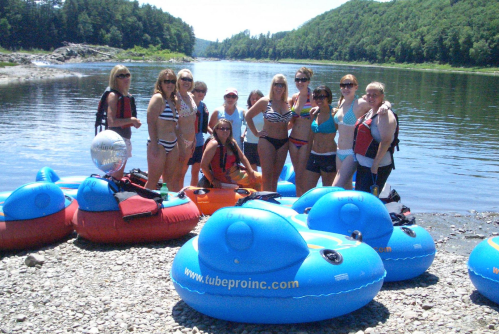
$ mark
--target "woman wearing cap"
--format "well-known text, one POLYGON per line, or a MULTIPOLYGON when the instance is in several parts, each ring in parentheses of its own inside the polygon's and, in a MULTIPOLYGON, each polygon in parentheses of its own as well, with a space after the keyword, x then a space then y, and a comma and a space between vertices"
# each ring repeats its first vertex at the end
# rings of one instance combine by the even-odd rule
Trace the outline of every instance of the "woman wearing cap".
POLYGON ((300 196, 304 193, 305 181, 304 175, 308 159, 308 143, 311 126, 311 120, 310 113, 312 108, 316 105, 312 98, 312 93, 309 87, 310 81, 313 75, 313 71, 306 67, 302 67, 295 73, 295 84, 299 92, 295 94, 289 99, 289 103, 293 117, 292 118, 289 125, 291 132, 289 136, 289 151, 296 177, 296 196, 300 196))
MULTIPOLYGON (((177 96, 179 103, 179 107, 178 111, 179 117, 178 125, 181 133, 179 148, 184 152, 180 152, 181 161, 180 162, 180 166, 177 170, 176 180, 177 180, 180 187, 183 187, 186 168, 188 161, 194 152, 196 144, 195 133, 196 135, 195 124, 196 120, 197 106, 194 100, 191 92, 193 87, 193 77, 191 72, 187 69, 181 69, 177 75, 177 96)), ((173 191, 177 191, 181 189, 176 189, 173 191)))
POLYGON ((248 111, 246 115, 246 121, 249 129, 255 136, 259 137, 258 149, 262 170, 263 190, 268 191, 276 191, 279 177, 285 162, 288 150, 288 123, 292 116, 291 111, 289 110, 287 81, 285 75, 278 74, 273 77, 270 89, 269 96, 264 97, 257 101, 248 111), (264 125, 261 131, 257 130, 252 119, 261 113, 263 113, 264 121, 264 125))
POLYGON ((261 190, 261 174, 254 171, 249 162, 242 152, 236 141, 233 137, 232 124, 229 120, 221 119, 214 125, 213 132, 213 138, 207 144, 201 162, 201 166, 204 175, 203 179, 210 183, 214 188, 222 188, 224 184, 236 184, 241 187, 252 188, 256 190, 261 190), (244 165, 245 169, 241 168, 240 164, 244 165))
POLYGON ((237 89, 233 88, 229 88, 225 90, 224 99, 224 104, 220 107, 214 110, 214 111, 210 118, 209 127, 213 128, 218 121, 223 118, 231 122, 232 125, 233 137, 236 141, 239 147, 243 147, 242 142, 241 128, 244 116, 245 109, 237 109, 238 93, 237 89))
MULTIPOLYGON (((110 92, 107 97, 106 101, 107 109, 107 122, 110 130, 117 132, 125 141, 127 149, 127 159, 132 156, 131 131, 131 126, 138 128, 141 126, 140 120, 133 115, 133 107, 130 103, 131 95, 130 96, 129 91, 131 80, 131 74, 127 67, 123 65, 117 65, 110 71, 109 82, 110 92), (126 111, 122 116, 118 111, 118 105, 124 105, 123 110, 129 110, 129 115, 126 111)), ((119 180, 123 177, 126 161, 120 169, 111 175, 119 180)))
POLYGON ((366 98, 369 105, 370 109, 362 118, 357 121, 355 132, 354 147, 355 157, 358 162, 355 189, 372 193, 378 195, 383 188, 393 167, 393 144, 396 136, 397 122, 396 115, 389 108, 387 112, 379 112, 381 107, 385 102, 384 98, 385 88, 384 84, 377 82, 372 82, 366 88, 366 98))
MULTIPOLYGON (((355 76, 348 74, 341 78, 339 85, 341 96, 338 102, 337 110, 334 115, 336 123, 338 127, 338 146, 336 160, 337 173, 332 185, 348 189, 352 189, 352 179, 356 169, 357 164, 354 158, 353 146, 354 134, 354 127, 357 119, 365 114, 371 108, 365 98, 357 98, 358 82, 355 76)), ((380 107, 380 112, 386 111, 391 105, 387 100, 386 104, 380 107)))

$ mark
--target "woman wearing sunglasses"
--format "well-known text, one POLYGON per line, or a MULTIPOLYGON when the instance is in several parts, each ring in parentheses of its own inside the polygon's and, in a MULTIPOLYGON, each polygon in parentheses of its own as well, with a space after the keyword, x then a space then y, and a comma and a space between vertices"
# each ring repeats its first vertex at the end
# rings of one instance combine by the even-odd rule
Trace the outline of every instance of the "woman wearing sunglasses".
MULTIPOLYGON (((127 159, 132 156, 131 131, 131 127, 139 128, 142 124, 137 117, 134 100, 129 92, 131 81, 131 74, 127 67, 123 65, 116 65, 111 71, 109 78, 109 85, 110 91, 106 99, 107 109, 107 122, 109 129, 118 133, 125 141, 127 149, 127 159)), ((126 164, 126 160, 121 169, 113 173, 112 176, 118 179, 122 178, 126 164)))
POLYGON ((355 157, 358 162, 356 182, 354 189, 372 193, 378 196, 380 191, 382 190, 391 171, 394 167, 393 154, 394 147, 398 144, 397 140, 397 128, 398 122, 395 113, 391 110, 380 112, 380 108, 385 104, 385 85, 379 82, 372 82, 366 88, 366 99, 371 109, 356 123, 355 128, 354 149, 355 157))
POLYGON ((209 126, 213 128, 218 121, 222 118, 228 120, 232 123, 233 137, 236 141, 239 147, 242 148, 242 143, 241 128, 244 117, 245 109, 237 109, 238 93, 237 88, 227 88, 224 94, 224 104, 220 107, 214 110, 210 118, 209 126))
MULTIPOLYGON (((366 99, 362 98, 357 98, 356 93, 358 89, 358 82, 355 76, 348 74, 341 78, 339 86, 340 86, 341 96, 339 100, 337 110, 334 116, 338 129, 339 136, 336 163, 337 173, 332 185, 348 189, 352 189, 352 179, 358 165, 354 159, 353 144, 355 125, 357 119, 364 115, 370 108, 366 99)), ((380 108, 380 112, 386 111, 391 105, 388 102, 380 108)))
POLYGON ((292 116, 288 102, 288 89, 286 77, 282 74, 278 74, 273 77, 270 89, 269 95, 258 100, 248 111, 246 115, 246 121, 249 129, 255 136, 259 137, 258 148, 258 152, 261 164, 263 181, 263 190, 268 191, 276 191, 279 177, 285 162, 288 150, 288 123, 292 116), (263 112, 264 124, 262 131, 257 130, 252 118, 263 112))
POLYGON ((179 120, 178 125, 180 129, 181 137, 179 137, 183 144, 184 145, 179 145, 179 149, 185 147, 181 153, 182 160, 178 169, 177 167, 177 179, 181 187, 183 187, 185 174, 187 170, 187 164, 194 152, 196 144, 195 136, 196 132, 195 127, 197 110, 197 106, 191 92, 194 86, 193 76, 190 70, 186 69, 183 69, 178 72, 176 85, 177 89, 177 96, 179 103, 178 113, 179 115, 179 120))
POLYGON ((303 176, 306 168, 308 157, 308 143, 311 126, 311 119, 310 114, 311 110, 315 105, 314 101, 311 97, 311 92, 309 85, 313 74, 312 70, 306 67, 302 67, 295 73, 295 84, 299 92, 295 94, 290 98, 289 102, 293 116, 289 125, 291 132, 289 136, 289 151, 296 177, 296 196, 301 196, 304 192, 304 185, 305 179, 303 176))
POLYGON ((332 103, 332 93, 329 87, 323 85, 316 88, 313 92, 313 98, 318 107, 313 109, 311 127, 311 133, 309 139, 309 157, 304 174, 304 192, 316 186, 319 178, 321 176, 323 185, 331 185, 336 175, 336 153, 337 147, 335 139, 337 128, 330 104, 332 103))
POLYGON ((233 132, 232 123, 228 120, 224 119, 220 119, 213 128, 213 139, 207 143, 201 162, 201 168, 205 179, 215 188, 222 188, 224 184, 236 184, 241 187, 250 188, 257 190, 261 190, 261 185, 262 179, 261 174, 254 171, 251 166, 247 158, 245 157, 233 136, 233 132))
POLYGON ((172 191, 178 191, 182 186, 175 177, 180 155, 183 151, 179 149, 179 144, 177 139, 179 136, 177 125, 179 120, 178 107, 178 102, 176 84, 177 79, 175 73, 170 69, 165 69, 159 73, 157 80, 154 87, 154 93, 150 100, 147 112, 147 118, 149 137, 147 147, 148 175, 148 180, 144 187, 155 190, 161 174, 163 176, 163 180, 172 191))

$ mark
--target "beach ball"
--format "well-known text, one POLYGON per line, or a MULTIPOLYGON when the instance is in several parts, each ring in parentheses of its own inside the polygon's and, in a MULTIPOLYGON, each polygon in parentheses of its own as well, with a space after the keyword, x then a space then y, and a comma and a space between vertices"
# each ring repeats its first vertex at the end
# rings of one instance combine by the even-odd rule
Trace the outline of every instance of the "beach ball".
POLYGON ((111 174, 122 168, 126 161, 127 157, 127 150, 125 141, 119 134, 111 130, 105 130, 96 135, 91 144, 91 154, 92 160, 96 166, 98 168, 106 174, 111 174))

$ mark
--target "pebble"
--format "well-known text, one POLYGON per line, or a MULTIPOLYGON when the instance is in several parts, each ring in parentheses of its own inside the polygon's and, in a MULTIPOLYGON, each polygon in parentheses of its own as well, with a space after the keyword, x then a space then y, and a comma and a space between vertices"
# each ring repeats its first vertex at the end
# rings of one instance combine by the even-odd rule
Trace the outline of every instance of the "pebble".
MULTIPOLYGON (((169 274, 174 256, 184 243, 199 232, 206 218, 204 218, 194 231, 181 239, 157 243, 119 246, 95 244, 78 237, 34 251, 0 254, 0 333, 111 333, 237 333, 244 334, 263 333, 282 334, 286 333, 301 334, 316 333, 369 334, 408 333, 414 334, 439 333, 496 333, 499 326, 499 306, 484 297, 476 291, 469 278, 467 270, 467 256, 449 250, 462 239, 450 239, 441 244, 437 244, 437 253, 434 262, 427 272, 415 279, 399 282, 386 282, 375 299, 362 308, 349 314, 324 321, 302 324, 274 325, 243 324, 219 320, 203 315, 192 309, 181 300, 173 287, 169 274), (43 260, 30 268, 25 261, 29 258, 43 260)), ((453 231, 447 223, 447 231, 431 231, 436 241, 440 234, 443 240, 453 231)), ((428 225, 438 227, 434 219, 422 216, 428 220, 428 225)), ((472 245, 465 244, 469 254, 472 245)), ((456 216, 451 215, 444 217, 455 220, 456 216)), ((461 224, 454 224, 460 228, 467 229, 461 224)), ((482 239, 474 239, 477 244, 482 239)), ((456 247, 460 252, 463 247, 456 247)))

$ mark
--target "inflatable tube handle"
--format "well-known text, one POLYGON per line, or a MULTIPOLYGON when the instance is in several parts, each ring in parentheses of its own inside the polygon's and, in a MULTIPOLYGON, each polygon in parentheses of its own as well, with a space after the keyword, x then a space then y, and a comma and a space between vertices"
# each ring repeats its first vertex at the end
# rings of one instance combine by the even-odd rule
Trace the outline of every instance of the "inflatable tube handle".
POLYGON ((415 238, 416 236, 416 232, 413 230, 407 227, 401 227, 402 231, 408 235, 409 236, 415 238))
POLYGON ((363 237, 361 232, 357 230, 356 230, 352 232, 351 239, 358 240, 360 242, 362 242, 363 237))

